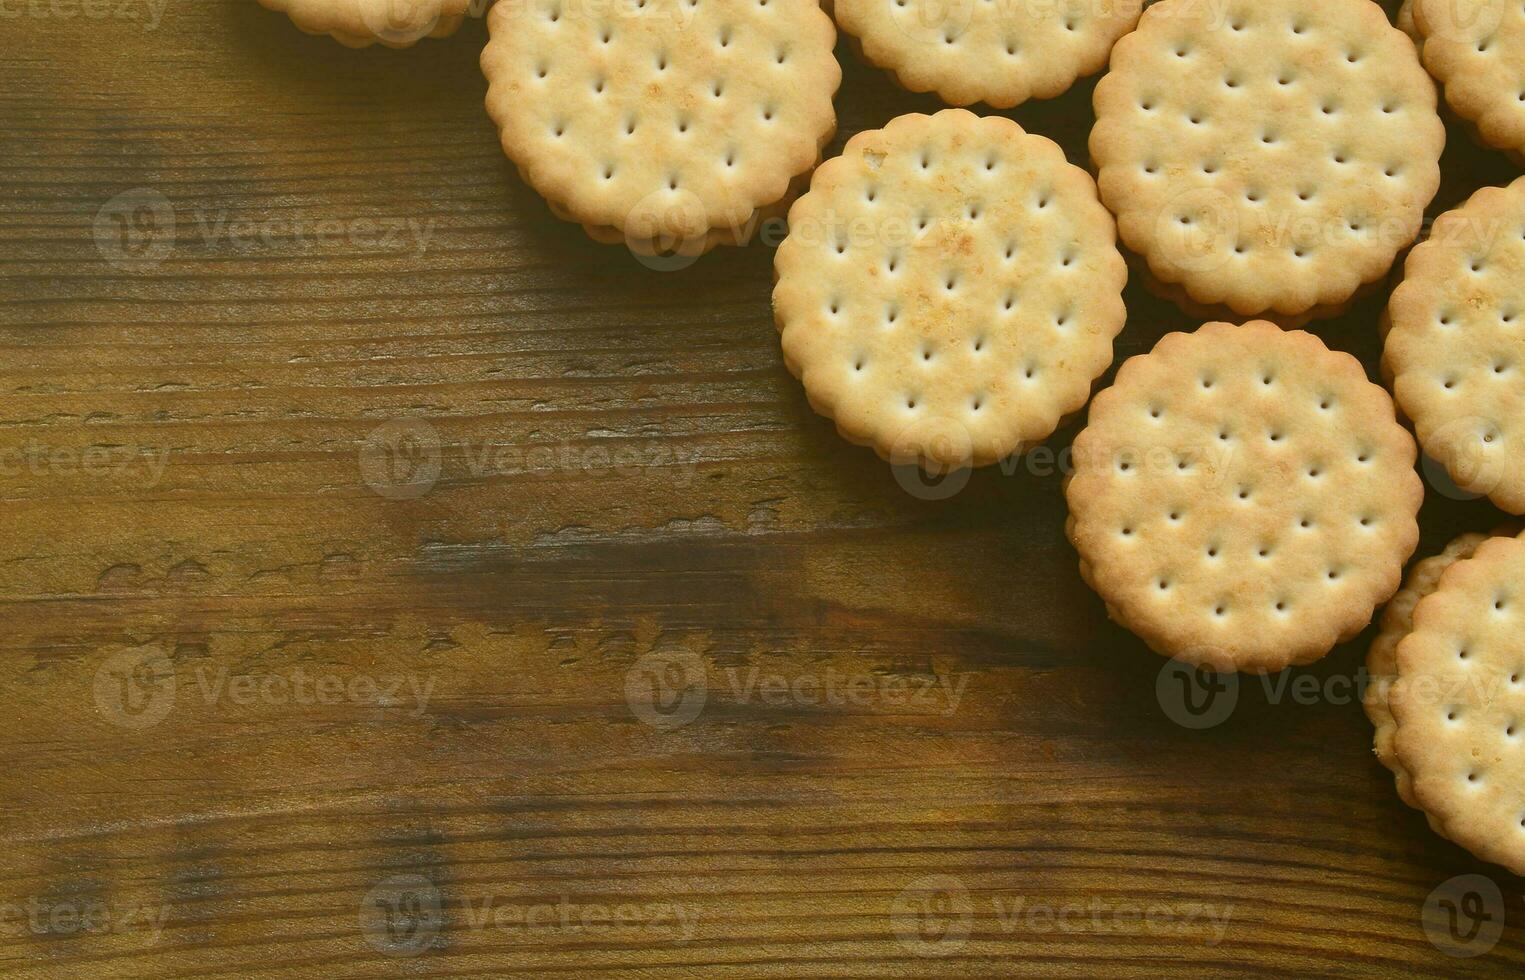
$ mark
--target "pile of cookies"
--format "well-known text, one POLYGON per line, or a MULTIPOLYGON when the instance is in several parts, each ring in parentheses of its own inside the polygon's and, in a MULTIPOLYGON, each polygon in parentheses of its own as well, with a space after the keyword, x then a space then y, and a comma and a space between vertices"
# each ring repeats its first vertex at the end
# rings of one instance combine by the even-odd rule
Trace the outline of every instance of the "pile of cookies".
MULTIPOLYGON (((1362 632, 1390 599, 1370 661, 1377 754, 1440 833, 1522 874, 1525 870, 1525 537, 1468 535, 1400 577, 1419 540, 1420 448, 1462 489, 1525 515, 1525 181, 1481 191, 1418 238, 1439 183, 1445 106, 1484 144, 1525 160, 1525 4, 1488 0, 1409 0, 1394 26, 1373 0, 1170 0, 1016 4, 880 0, 728 0, 499 0, 488 12, 487 105, 508 156, 558 216, 645 256, 690 256, 750 241, 763 219, 787 214, 789 234, 776 253, 773 305, 786 365, 845 439, 932 474, 990 464, 1041 443, 1091 402, 1065 490, 1082 573, 1112 616, 1163 655, 1210 670, 1268 672, 1313 662, 1362 632), (820 162, 836 130, 837 28, 861 56, 911 92, 934 93, 954 109, 902 116, 851 138, 839 156, 820 162), (1101 69, 1087 173, 1052 142, 1002 117, 966 111, 1055 96, 1101 69), (1125 362, 1108 389, 1090 396, 1112 364, 1130 273, 1207 324, 1125 362), (1385 320, 1384 389, 1355 360, 1302 329, 1385 286, 1408 250, 1385 320)), ((397 47, 453 32, 484 0, 260 0, 314 34, 397 47)))

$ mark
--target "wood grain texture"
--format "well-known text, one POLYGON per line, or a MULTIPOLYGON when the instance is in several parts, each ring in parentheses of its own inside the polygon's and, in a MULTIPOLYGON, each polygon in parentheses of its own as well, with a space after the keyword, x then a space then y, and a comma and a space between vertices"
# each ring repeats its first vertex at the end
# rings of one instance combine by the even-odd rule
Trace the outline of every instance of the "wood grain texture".
MULTIPOLYGON (((1341 683, 1358 672, 1366 637, 1298 676, 1333 684, 1312 698, 1246 681, 1231 718, 1205 732, 1175 724, 1155 696, 1161 661, 1107 621, 1064 540, 1060 475, 1045 461, 980 472, 951 500, 920 500, 813 414, 781 364, 769 311, 770 251, 723 249, 682 272, 661 274, 557 221, 510 170, 482 108, 481 24, 410 51, 347 51, 245 1, 48 3, 0 8, 0 594, 8 737, 0 746, 0 971, 15 977, 685 975, 716 977, 1233 974, 1516 975, 1525 961, 1525 883, 1437 839, 1371 756, 1371 728, 1341 683), (1427 939, 1420 912, 1435 886, 1466 872, 1494 880, 1509 924, 1487 956, 1456 961, 1427 939), (644 701, 654 666, 676 685, 669 703, 644 701), (387 483, 438 463, 432 487, 387 483)), ((902 93, 845 51, 840 138, 934 102, 902 93)), ((1010 115, 1085 160, 1090 84, 1010 115)), ((1438 210, 1513 172, 1453 127, 1438 210)), ((1496 510, 1432 491, 1423 516, 1424 552, 1497 521, 1496 510)), ((1131 285, 1120 359, 1194 323, 1131 285)), ((1318 332, 1374 366, 1380 295, 1318 332)))

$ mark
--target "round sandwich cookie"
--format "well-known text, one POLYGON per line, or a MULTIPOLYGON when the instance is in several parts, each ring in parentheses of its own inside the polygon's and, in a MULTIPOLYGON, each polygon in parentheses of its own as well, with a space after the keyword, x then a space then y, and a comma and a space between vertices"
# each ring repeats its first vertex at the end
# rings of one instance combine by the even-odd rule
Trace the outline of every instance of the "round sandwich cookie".
POLYGON ((1418 539, 1416 517, 1423 495, 1413 438, 1396 420, 1392 401, 1349 354, 1331 351, 1312 334, 1254 320, 1242 326, 1211 322, 1193 333, 1169 333, 1149 353, 1124 362, 1113 386, 1098 394, 1073 448, 1073 471, 1065 489, 1071 512, 1067 533, 1080 554, 1082 575, 1106 603, 1110 616, 1164 655, 1214 670, 1266 672, 1315 661, 1368 626, 1375 607, 1392 596, 1418 539))
POLYGON ((997 3, 980 0, 835 0, 832 12, 842 30, 856 39, 867 61, 890 72, 899 85, 914 93, 933 92, 950 105, 965 106, 981 102, 996 108, 1009 108, 1033 98, 1053 98, 1070 88, 1078 78, 1102 70, 1117 39, 1135 28, 1144 0, 1110 0, 1104 3, 1085 3, 1074 0, 1024 0, 997 3))
POLYGON ((1413 45, 1371 0, 1234 0, 1226 3, 1164 0, 1147 8, 1136 31, 1119 41, 1093 97, 1098 120, 1089 140, 1103 201, 1117 215, 1121 239, 1160 283, 1178 286, 1194 302, 1226 311, 1227 318, 1292 318, 1333 313, 1387 273, 1398 253, 1415 239, 1440 180, 1438 163, 1445 139, 1433 83, 1422 69, 1413 45))
POLYGON ((1403 280, 1389 302, 1383 364, 1401 411, 1412 421, 1426 454, 1444 466, 1457 487, 1467 494, 1486 495, 1499 507, 1512 514, 1525 514, 1525 181, 1524 177, 1505 188, 1483 188, 1459 208, 1437 218, 1428 239, 1413 249, 1406 261, 1403 280))
POLYGON ((361 48, 377 43, 394 48, 406 48, 427 37, 440 38, 456 33, 470 11, 473 0, 259 0, 265 8, 287 13, 298 28, 309 34, 328 35, 348 47, 361 48))
POLYGON ((1413 9, 1415 0, 1403 0, 1395 18, 1395 25, 1417 44, 1422 43, 1422 38, 1415 23, 1413 9))
POLYGON ((1421 39, 1422 63, 1442 85, 1446 102, 1457 115, 1470 124, 1476 137, 1484 144, 1510 153, 1517 161, 1525 150, 1525 7, 1513 0, 1411 0, 1414 24, 1421 39))
POLYGON ((1375 728, 1374 748, 1377 759, 1395 775, 1399 796, 1410 806, 1419 806, 1411 790, 1409 774, 1398 761, 1394 746, 1397 725, 1388 703, 1389 692, 1398 675, 1397 649, 1400 642, 1413 631, 1414 610, 1418 603, 1437 589, 1443 573, 1458 561, 1471 558, 1481 544, 1489 539, 1488 534, 1468 533, 1454 540, 1439 554, 1415 563, 1402 586, 1385 609, 1380 620, 1380 631, 1369 650, 1366 663, 1369 681, 1364 697, 1364 707, 1375 728))
POLYGON ((897 117, 882 129, 855 134, 840 156, 823 164, 789 214, 789 234, 777 251, 773 304, 786 366, 802 382, 814 410, 834 420, 841 435, 896 464, 916 463, 932 473, 990 464, 1050 437, 1064 417, 1081 409, 1113 358, 1113 340, 1123 326, 1126 266, 1115 245, 1115 227, 1086 172, 1068 163, 1058 145, 1008 120, 952 109, 897 117))
POLYGON ((480 59, 488 80, 487 109, 500 128, 503 147, 526 181, 547 199, 557 216, 581 224, 598 242, 626 244, 639 254, 699 255, 717 245, 748 241, 762 220, 781 214, 798 182, 815 166, 836 128, 832 100, 842 75, 833 54, 835 28, 814 0, 617 0, 599 5, 556 0, 516 0, 496 4, 488 15, 490 41, 480 59))
POLYGON ((1408 775, 1412 795, 1440 833, 1479 857, 1525 874, 1525 618, 1525 540, 1498 536, 1479 545, 1472 558, 1458 561, 1443 573, 1434 592, 1420 600, 1413 613, 1413 631, 1397 645, 1398 677, 1389 690, 1389 705, 1397 726, 1394 744, 1398 763, 1408 775))

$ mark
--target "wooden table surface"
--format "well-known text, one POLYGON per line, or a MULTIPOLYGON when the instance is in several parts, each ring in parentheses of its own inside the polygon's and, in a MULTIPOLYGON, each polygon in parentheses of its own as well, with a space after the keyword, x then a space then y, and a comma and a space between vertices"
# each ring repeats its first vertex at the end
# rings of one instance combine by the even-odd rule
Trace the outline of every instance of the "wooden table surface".
MULTIPOLYGON (((1164 662, 1106 619, 1063 536, 1062 459, 1052 454, 978 473, 953 495, 913 493, 870 453, 842 443, 783 369, 769 309, 770 250, 724 249, 679 272, 657 272, 555 220, 505 161, 482 107, 482 23, 409 51, 348 51, 244 0, 15 0, 0 6, 0 495, 0 642, 9 676, 0 696, 0 972, 20 977, 621 975, 730 977, 1307 973, 1517 975, 1525 961, 1525 882, 1444 842, 1398 800, 1352 692, 1369 634, 1309 670, 1223 692, 1212 717, 1186 716, 1164 662), (1464 928, 1448 937, 1436 918, 1452 910, 1464 928)), ((840 138, 935 102, 901 93, 844 48, 840 138)), ((1011 115, 1085 162, 1090 83, 1011 115)), ((1439 209, 1517 172, 1452 127, 1439 209)), ((1485 501, 1458 501, 1433 484, 1422 518, 1424 552, 1501 518, 1485 501)), ((1131 285, 1119 359, 1194 321, 1131 285)), ((1374 367, 1380 295, 1317 332, 1374 367)))

